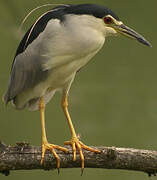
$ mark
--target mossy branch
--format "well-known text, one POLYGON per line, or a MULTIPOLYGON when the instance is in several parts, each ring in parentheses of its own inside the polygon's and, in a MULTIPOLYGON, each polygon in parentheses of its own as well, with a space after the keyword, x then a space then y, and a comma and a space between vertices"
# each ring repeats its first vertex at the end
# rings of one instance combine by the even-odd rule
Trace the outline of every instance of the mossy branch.
MULTIPOLYGON (((94 147, 101 151, 101 153, 95 153, 84 150, 83 151, 85 158, 85 168, 94 168, 113 169, 117 169, 130 170, 146 172, 149 176, 156 175, 157 171, 157 151, 143 150, 129 148, 107 147, 94 147)), ((8 146, 0 142, 0 172, 6 175, 9 175, 9 172, 13 170, 28 170, 37 169, 52 170, 56 169, 56 160, 50 152, 47 152, 45 156, 44 164, 40 166, 41 152, 41 147, 30 146, 28 143, 18 143, 14 146, 8 146)), ((74 163, 70 146, 69 149, 69 153, 65 153, 56 150, 61 159, 61 168, 80 168, 81 164, 79 154, 77 154, 77 159, 74 163)))

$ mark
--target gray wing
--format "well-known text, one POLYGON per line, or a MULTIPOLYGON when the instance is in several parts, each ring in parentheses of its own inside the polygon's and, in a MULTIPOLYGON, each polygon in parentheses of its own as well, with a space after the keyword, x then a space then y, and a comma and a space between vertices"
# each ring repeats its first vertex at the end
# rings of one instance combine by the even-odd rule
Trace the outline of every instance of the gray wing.
POLYGON ((21 54, 19 54, 16 58, 12 67, 12 69, 8 89, 4 98, 5 102, 7 103, 13 99, 20 93, 25 90, 33 87, 40 82, 47 78, 48 72, 49 71, 44 71, 42 68, 42 62, 46 60, 45 58, 40 56, 41 55, 34 55, 30 54, 26 51, 21 54))
POLYGON ((62 20, 64 13, 64 9, 68 7, 68 5, 64 5, 66 6, 60 6, 53 9, 42 15, 29 30, 28 30, 20 43, 16 53, 15 58, 12 64, 11 75, 9 84, 8 89, 4 97, 6 104, 13 99, 20 93, 25 90, 34 86, 45 79, 46 78, 48 74, 48 70, 43 70, 42 67, 42 63, 46 63, 44 62, 48 59, 44 56, 41 55, 46 53, 45 52, 46 43, 45 41, 45 46, 44 48, 44 43, 40 37, 46 27, 49 21, 53 19, 57 19, 62 20))

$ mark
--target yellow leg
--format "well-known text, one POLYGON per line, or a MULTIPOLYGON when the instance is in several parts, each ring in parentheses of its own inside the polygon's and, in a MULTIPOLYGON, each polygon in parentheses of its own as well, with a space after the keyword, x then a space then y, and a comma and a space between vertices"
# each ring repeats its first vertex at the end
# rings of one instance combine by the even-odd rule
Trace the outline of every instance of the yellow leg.
POLYGON ((43 164, 45 154, 46 150, 52 151, 50 152, 55 156, 57 165, 58 170, 60 167, 60 159, 55 150, 56 149, 66 152, 68 152, 68 150, 66 148, 56 145, 48 143, 46 135, 45 126, 45 106, 44 99, 42 96, 40 99, 39 106, 40 114, 41 122, 42 138, 42 151, 41 162, 39 163, 43 164))
POLYGON ((83 173, 84 165, 84 156, 82 150, 83 149, 87 149, 85 150, 91 151, 96 153, 100 153, 100 151, 87 146, 81 142, 76 134, 70 115, 68 111, 68 98, 67 100, 68 95, 67 92, 65 92, 63 93, 62 104, 63 110, 67 120, 72 136, 72 139, 69 141, 64 142, 65 145, 70 145, 72 146, 73 154, 73 161, 77 160, 76 159, 76 149, 78 149, 80 155, 81 161, 81 165, 82 171, 83 173))

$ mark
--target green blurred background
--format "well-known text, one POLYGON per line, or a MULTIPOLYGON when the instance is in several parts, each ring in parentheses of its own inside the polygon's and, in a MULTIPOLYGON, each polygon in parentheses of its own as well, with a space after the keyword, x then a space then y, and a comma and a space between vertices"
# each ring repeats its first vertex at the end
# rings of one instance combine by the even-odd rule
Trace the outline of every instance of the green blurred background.
MULTIPOLYGON (((81 134, 82 140, 85 144, 100 146, 98 145, 110 146, 127 147, 157 150, 157 64, 156 60, 157 56, 157 37, 156 35, 157 25, 155 20, 157 1, 153 0, 146 1, 142 0, 109 0, 99 0, 95 1, 83 0, 76 1, 68 0, 61 1, 41 0, 0 0, 0 44, 1 48, 0 55, 0 85, 0 96, 3 96, 8 84, 9 74, 11 65, 16 49, 23 34, 17 32, 23 18, 27 15, 29 11, 38 6, 47 3, 98 3, 109 7, 116 12, 123 22, 145 36, 152 44, 154 48, 148 48, 137 42, 123 37, 109 37, 106 42, 103 48, 93 59, 77 76, 72 86, 69 100, 70 102, 70 109, 73 121, 76 128, 77 132, 81 134)), ((16 142, 23 141, 29 142, 34 145, 40 145, 41 140, 39 112, 28 112, 27 110, 19 111, 14 110, 10 105, 6 108, 1 100, 0 105, 1 116, 0 123, 0 139, 7 144, 15 144, 16 142)), ((148 179, 147 175, 139 172, 131 172, 116 170, 86 169, 82 178, 80 175, 80 169, 61 170, 59 177, 56 171, 22 171, 12 172, 7 179, 16 180, 18 177, 24 180, 31 179, 56 179, 60 180, 67 179, 92 179, 125 180, 139 179, 138 180, 148 179)), ((48 104, 46 112, 46 122, 48 137, 49 141, 58 144, 62 145, 64 141, 70 139, 70 133, 64 116, 60 106, 60 93, 57 93, 51 102, 48 104)), ((27 22, 23 29, 23 33, 37 17, 39 13, 35 13, 27 22)), ((0 180, 6 179, 6 177, 0 175, 0 180)))

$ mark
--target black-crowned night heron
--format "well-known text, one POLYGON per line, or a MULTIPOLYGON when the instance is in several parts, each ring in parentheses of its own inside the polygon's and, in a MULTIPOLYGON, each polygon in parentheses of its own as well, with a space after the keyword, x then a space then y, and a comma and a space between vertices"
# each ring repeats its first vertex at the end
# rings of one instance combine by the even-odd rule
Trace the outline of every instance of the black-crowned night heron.
POLYGON ((140 35, 133 30, 123 24, 115 13, 114 13, 109 9, 103 6, 91 4, 81 4, 77 5, 62 5, 48 11, 38 18, 34 24, 32 25, 23 38, 17 50, 12 66, 9 86, 4 98, 6 105, 10 100, 16 109, 22 109, 27 107, 30 111, 40 110, 42 134, 42 150, 41 165, 43 162, 46 150, 50 150, 55 157, 57 162, 57 168, 60 168, 60 159, 55 150, 56 149, 66 152, 68 151, 65 147, 61 147, 57 145, 51 144, 47 141, 45 126, 45 106, 50 100, 57 90, 62 90, 62 107, 69 125, 72 136, 70 141, 65 142, 65 145, 71 145, 73 152, 73 160, 76 161, 76 150, 79 151, 82 163, 81 165, 83 170, 84 166, 84 156, 82 152, 82 148, 93 152, 99 153, 99 150, 91 148, 85 145, 79 140, 72 123, 68 110, 68 96, 69 90, 77 72, 101 49, 107 36, 112 35, 121 34, 133 38, 146 45, 151 46, 149 42, 147 41, 140 35))

